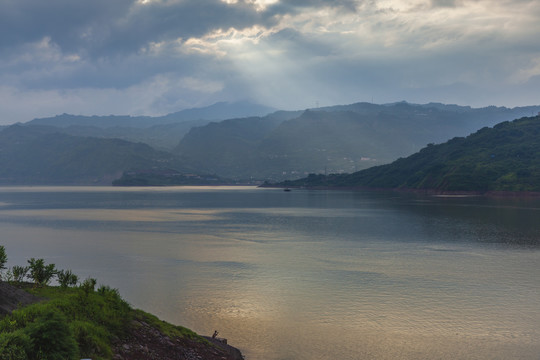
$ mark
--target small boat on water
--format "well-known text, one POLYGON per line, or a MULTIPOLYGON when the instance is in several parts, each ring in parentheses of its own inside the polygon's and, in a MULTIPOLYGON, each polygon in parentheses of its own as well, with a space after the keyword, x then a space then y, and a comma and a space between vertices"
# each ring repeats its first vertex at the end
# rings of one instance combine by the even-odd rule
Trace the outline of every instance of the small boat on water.
POLYGON ((286 192, 290 192, 292 190, 289 188, 284 188, 285 193, 286 192))

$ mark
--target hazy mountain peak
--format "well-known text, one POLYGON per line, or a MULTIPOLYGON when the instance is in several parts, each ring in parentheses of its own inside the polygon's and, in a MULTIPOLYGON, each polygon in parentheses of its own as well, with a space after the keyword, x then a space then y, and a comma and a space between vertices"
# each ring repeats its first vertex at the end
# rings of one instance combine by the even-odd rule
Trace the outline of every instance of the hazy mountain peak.
POLYGON ((168 115, 152 117, 148 116, 115 115, 99 116, 95 115, 91 116, 63 114, 45 118, 38 118, 26 123, 29 125, 47 125, 65 128, 71 126, 91 126, 101 128, 122 127, 145 128, 157 125, 166 124, 178 123, 196 120, 203 120, 218 121, 233 118, 237 118, 253 116, 260 116, 267 115, 277 109, 245 101, 231 103, 225 102, 220 102, 209 106, 182 110, 168 115))

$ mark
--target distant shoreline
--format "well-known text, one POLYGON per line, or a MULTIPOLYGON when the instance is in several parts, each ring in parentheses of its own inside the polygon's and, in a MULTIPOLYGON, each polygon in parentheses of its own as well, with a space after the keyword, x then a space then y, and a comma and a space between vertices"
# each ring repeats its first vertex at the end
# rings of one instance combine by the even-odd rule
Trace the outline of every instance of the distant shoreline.
POLYGON ((393 188, 378 188, 358 186, 347 187, 331 186, 288 186, 276 184, 264 184, 259 186, 262 188, 276 188, 302 190, 336 190, 359 191, 390 192, 409 193, 442 197, 481 197, 504 198, 540 198, 540 192, 524 191, 447 191, 432 189, 393 188))
POLYGON ((142 188, 169 188, 178 187, 215 188, 240 188, 244 187, 257 188, 270 188, 283 189, 306 190, 333 190, 356 191, 381 192, 388 192, 409 193, 442 197, 479 197, 502 198, 540 198, 540 192, 530 191, 449 191, 433 189, 392 188, 379 188, 360 186, 350 186, 346 187, 332 186, 288 186, 277 184, 246 184, 237 183, 231 184, 179 185, 140 185, 136 186, 124 185, 108 185, 98 184, 88 185, 74 184, 50 185, 36 184, 32 185, 26 184, 12 184, 8 185, 4 184, 0 184, 0 188, 34 188, 32 189, 70 187, 77 188, 115 188, 119 189, 142 188))

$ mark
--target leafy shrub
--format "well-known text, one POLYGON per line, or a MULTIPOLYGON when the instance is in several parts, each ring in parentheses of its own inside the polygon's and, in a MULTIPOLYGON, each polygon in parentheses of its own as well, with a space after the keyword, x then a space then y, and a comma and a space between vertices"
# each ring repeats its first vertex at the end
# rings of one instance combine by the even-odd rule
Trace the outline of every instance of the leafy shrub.
POLYGON ((62 288, 66 288, 69 286, 74 286, 77 284, 78 280, 78 276, 72 273, 71 270, 61 270, 57 272, 57 276, 59 283, 62 288))
POLYGON ((68 324, 66 317, 58 310, 47 309, 37 318, 35 322, 30 323, 25 329, 25 333, 31 338, 31 358, 42 358, 48 360, 65 360, 78 358, 78 347, 72 332, 68 324))
POLYGON ((84 292, 88 297, 88 295, 89 293, 94 292, 95 287, 97 282, 97 280, 93 278, 88 278, 83 281, 83 282, 80 286, 80 287, 84 292))
MULTIPOLYGON (((12 269, 10 268, 8 268, 5 274, 5 276, 3 276, 3 280, 9 282, 13 282, 14 278, 13 276, 12 269)), ((2 276, 0 276, 0 280, 2 280, 2 276)))
POLYGON ((51 304, 43 304, 39 303, 17 310, 0 321, 0 360, 9 359, 52 360, 74 359, 78 358, 78 347, 66 317, 59 309, 51 304))
POLYGON ((120 297, 118 289, 112 288, 106 285, 102 285, 98 288, 97 293, 100 295, 104 297, 119 299, 120 297))
POLYGON ((80 356, 94 359, 99 358, 112 358, 112 350, 109 341, 109 333, 104 328, 87 321, 73 321, 70 326, 79 347, 80 356))
POLYGON ((13 281, 18 282, 22 282, 26 276, 29 269, 29 267, 25 267, 16 265, 15 267, 14 265, 11 271, 13 279, 13 281))
POLYGON ((0 333, 0 360, 28 360, 27 351, 29 354, 31 347, 31 340, 29 336, 23 332, 25 331, 21 329, 14 332, 0 333))
POLYGON ((42 286, 48 284, 56 273, 55 265, 53 264, 45 265, 44 259, 38 259, 32 258, 28 260, 30 272, 30 276, 33 280, 35 284, 42 286))

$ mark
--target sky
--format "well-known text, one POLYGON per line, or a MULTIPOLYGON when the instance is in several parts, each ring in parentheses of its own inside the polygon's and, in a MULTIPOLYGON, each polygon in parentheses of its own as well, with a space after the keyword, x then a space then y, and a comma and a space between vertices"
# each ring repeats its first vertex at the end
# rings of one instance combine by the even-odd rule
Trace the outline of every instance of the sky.
POLYGON ((540 0, 162 0, 0 0, 0 124, 9 124, 64 113, 87 115, 127 114, 134 115, 161 115, 189 108, 206 106, 219 101, 248 101, 287 110, 361 102, 387 103, 404 100, 413 103, 441 102, 479 107, 493 105, 509 107, 540 104, 540 0))

